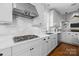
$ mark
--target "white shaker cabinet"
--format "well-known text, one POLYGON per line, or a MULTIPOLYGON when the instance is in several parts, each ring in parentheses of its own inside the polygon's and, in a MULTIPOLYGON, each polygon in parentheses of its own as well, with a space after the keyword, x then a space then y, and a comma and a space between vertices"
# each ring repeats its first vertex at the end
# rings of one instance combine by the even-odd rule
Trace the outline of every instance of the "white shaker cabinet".
POLYGON ((38 40, 36 40, 29 42, 24 43, 16 46, 12 47, 12 55, 15 56, 40 56, 41 54, 40 41, 41 40, 36 39, 38 40))
POLYGON ((50 47, 49 48, 50 52, 49 50, 50 53, 58 44, 58 42, 57 35, 55 33, 54 35, 50 35, 48 39, 49 39, 50 43, 49 44, 50 47))
POLYGON ((30 46, 30 50, 31 56, 41 56, 41 43, 40 39, 36 41, 31 44, 33 46, 30 46))
POLYGON ((58 44, 57 34, 53 34, 53 35, 48 36, 48 53, 49 53, 55 49, 58 44))
POLYGON ((11 56, 11 48, 5 48, 7 49, 0 50, 0 56, 11 56))
POLYGON ((30 56, 31 55, 30 52, 30 47, 26 44, 28 43, 25 43, 12 47, 12 56, 30 56))
POLYGON ((66 43, 73 44, 79 44, 79 41, 78 38, 79 40, 78 36, 79 34, 76 32, 63 32, 61 35, 61 41, 66 43))
POLYGON ((49 36, 48 39, 48 52, 49 54, 52 50, 51 46, 53 45, 51 45, 52 43, 52 42, 49 36))
POLYGON ((45 37, 41 39, 41 45, 42 43, 41 48, 41 55, 44 56, 48 55, 48 42, 47 37, 45 37))
POLYGON ((61 35, 61 40, 62 42, 71 43, 72 39, 71 33, 69 33, 63 32, 61 35))
POLYGON ((8 48, 6 49, 0 50, 0 56, 11 56, 9 55, 16 56, 44 56, 48 55, 52 50, 53 52, 53 50, 58 44, 57 39, 57 35, 52 35, 48 36, 40 38, 27 41, 20 44, 16 43, 16 45, 11 47, 12 48, 8 48))
POLYGON ((4 23, 8 22, 6 23, 11 22, 12 22, 12 3, 0 3, 0 22, 4 23))

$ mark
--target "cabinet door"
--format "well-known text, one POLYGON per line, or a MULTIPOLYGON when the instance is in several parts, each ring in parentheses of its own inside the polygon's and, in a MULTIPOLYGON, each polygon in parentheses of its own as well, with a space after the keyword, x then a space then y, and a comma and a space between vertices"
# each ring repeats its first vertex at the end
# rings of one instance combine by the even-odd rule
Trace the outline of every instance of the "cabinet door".
POLYGON ((42 56, 46 56, 48 53, 48 42, 46 38, 42 38, 41 41, 42 39, 41 45, 42 43, 41 48, 41 54, 42 56))
POLYGON ((58 44, 57 35, 51 35, 50 38, 50 45, 51 43, 50 47, 50 51, 52 51, 58 44))
POLYGON ((0 50, 0 56, 11 56, 11 48, 7 48, 7 49, 0 50))
POLYGON ((13 47, 12 50, 12 55, 15 56, 30 56, 30 47, 26 44, 28 43, 24 43, 13 47))
POLYGON ((54 50, 58 44, 57 38, 55 36, 51 41, 51 49, 54 50))
POLYGON ((51 46, 51 40, 49 35, 48 40, 48 53, 50 53, 52 51, 51 46))
POLYGON ((0 22, 12 22, 12 4, 10 3, 0 3, 0 22))
POLYGON ((65 33, 67 32, 61 34, 62 39, 61 40, 62 42, 71 43, 72 36, 71 33, 65 33))
POLYGON ((79 42, 78 33, 74 33, 72 40, 72 44, 79 44, 79 42))
POLYGON ((33 42, 35 43, 31 42, 33 43, 31 47, 30 48, 31 56, 41 56, 41 41, 39 40, 37 41, 33 42))

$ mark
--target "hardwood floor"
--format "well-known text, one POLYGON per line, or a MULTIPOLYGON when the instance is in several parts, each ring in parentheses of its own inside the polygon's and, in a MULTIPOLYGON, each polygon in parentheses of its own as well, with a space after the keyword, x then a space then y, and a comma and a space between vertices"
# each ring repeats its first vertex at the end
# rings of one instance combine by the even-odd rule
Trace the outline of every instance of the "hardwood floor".
POLYGON ((77 46, 69 44, 64 43, 60 43, 58 47, 47 56, 79 56, 79 46, 77 46))

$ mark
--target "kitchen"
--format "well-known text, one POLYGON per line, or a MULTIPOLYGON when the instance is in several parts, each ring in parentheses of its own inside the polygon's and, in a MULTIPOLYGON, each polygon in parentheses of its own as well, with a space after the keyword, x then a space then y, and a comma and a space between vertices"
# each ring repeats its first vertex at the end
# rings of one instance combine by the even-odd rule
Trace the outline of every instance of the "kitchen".
POLYGON ((78 29, 79 25, 79 3, 0 3, 0 9, 1 7, 0 12, 0 56, 79 56, 79 36, 78 38, 79 32, 79 27, 78 29), (62 47, 62 48, 59 47, 63 46, 62 47), (76 48, 71 48, 74 47, 76 48), (63 51, 60 51, 61 50, 63 51), (63 53, 64 52, 66 53, 63 53))

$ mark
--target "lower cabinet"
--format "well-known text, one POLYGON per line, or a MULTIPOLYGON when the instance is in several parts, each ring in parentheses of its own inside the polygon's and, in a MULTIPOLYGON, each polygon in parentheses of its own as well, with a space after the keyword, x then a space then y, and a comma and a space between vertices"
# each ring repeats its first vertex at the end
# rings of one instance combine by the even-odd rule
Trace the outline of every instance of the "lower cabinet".
POLYGON ((32 44, 32 46, 30 46, 30 52, 31 56, 41 56, 41 41, 39 39, 39 41, 32 44))
POLYGON ((0 56, 11 56, 11 48, 5 48, 7 49, 0 50, 0 56))
POLYGON ((25 43, 12 47, 12 56, 30 56, 30 47, 25 43))
POLYGON ((50 36, 51 38, 50 37, 51 41, 51 50, 53 50, 58 44, 58 42, 57 35, 54 35, 50 36))
POLYGON ((50 35, 52 36, 45 37, 40 40, 42 41, 41 44, 42 44, 41 47, 41 55, 44 56, 48 55, 52 50, 53 52, 53 48, 54 50, 55 48, 58 44, 57 35, 50 35))
POLYGON ((73 35, 72 37, 71 33, 68 33, 65 32, 61 33, 61 41, 67 43, 72 43, 72 39, 73 35))
POLYGON ((48 37, 48 53, 50 53, 54 48, 55 50, 55 48, 58 44, 57 34, 56 36, 55 34, 48 37))
POLYGON ((48 46, 48 42, 47 37, 41 39, 41 45, 42 43, 41 48, 41 54, 42 56, 46 56, 48 53, 48 49, 49 51, 48 46))
POLYGON ((40 43, 40 40, 37 39, 36 41, 33 41, 19 45, 13 47, 12 50, 12 55, 15 56, 40 56, 41 54, 41 50, 40 46, 42 46, 38 43, 40 43))
POLYGON ((55 35, 50 35, 52 36, 48 36, 41 38, 29 41, 29 42, 24 43, 13 46, 13 47, 1 50, 0 51, 0 56, 12 56, 10 55, 15 56, 45 56, 49 54, 57 45, 57 36, 55 35))
POLYGON ((73 44, 78 44, 79 46, 79 36, 78 38, 79 34, 79 33, 73 32, 63 32, 61 35, 61 41, 66 43, 73 44))

